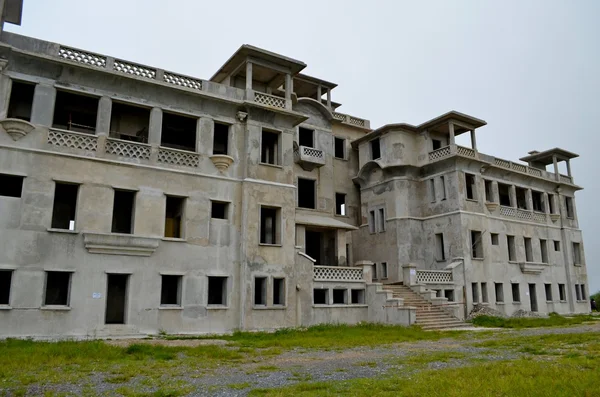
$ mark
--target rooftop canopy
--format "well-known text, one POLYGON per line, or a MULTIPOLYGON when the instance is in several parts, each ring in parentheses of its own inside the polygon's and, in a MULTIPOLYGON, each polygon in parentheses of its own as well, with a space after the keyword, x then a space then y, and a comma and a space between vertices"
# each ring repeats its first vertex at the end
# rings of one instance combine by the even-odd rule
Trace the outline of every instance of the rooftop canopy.
MULTIPOLYGON (((322 95, 330 91, 337 86, 337 84, 300 73, 294 77, 294 91, 298 97, 305 97, 320 100, 320 102, 326 105, 327 101, 321 97, 322 95)), ((331 101, 332 106, 334 109, 342 105, 331 101)))
POLYGON ((529 152, 529 155, 519 159, 522 161, 530 163, 535 163, 545 165, 553 164, 554 160, 554 157, 556 157, 557 161, 565 161, 569 160, 573 158, 579 157, 579 155, 565 150, 560 148, 555 148, 541 152, 533 151, 529 152))

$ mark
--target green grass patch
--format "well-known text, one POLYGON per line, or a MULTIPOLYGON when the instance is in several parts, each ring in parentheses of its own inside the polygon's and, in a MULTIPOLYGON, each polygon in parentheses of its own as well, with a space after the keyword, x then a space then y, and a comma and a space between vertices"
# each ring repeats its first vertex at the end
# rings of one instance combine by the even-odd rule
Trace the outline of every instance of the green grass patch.
POLYGON ((414 366, 420 366, 435 362, 448 362, 454 360, 458 360, 466 358, 467 354, 461 352, 453 351, 441 351, 428 354, 412 355, 402 358, 397 362, 400 364, 414 366))
POLYGON ((579 315, 571 317, 564 317, 552 312, 547 318, 505 318, 490 316, 478 316, 472 320, 473 325, 485 327, 504 328, 515 328, 519 329, 523 328, 546 327, 568 326, 581 324, 590 321, 594 321, 594 317, 589 315, 579 315))
POLYGON ((251 383, 247 382, 242 382, 244 383, 236 383, 227 385, 228 388, 235 390, 242 390, 251 387, 251 383))

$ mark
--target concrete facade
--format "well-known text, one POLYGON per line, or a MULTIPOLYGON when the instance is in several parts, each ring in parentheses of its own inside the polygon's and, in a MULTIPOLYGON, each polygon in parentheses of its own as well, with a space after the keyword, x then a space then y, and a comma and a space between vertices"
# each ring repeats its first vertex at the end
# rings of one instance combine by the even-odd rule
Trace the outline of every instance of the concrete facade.
POLYGON ((588 312, 585 257, 573 199, 566 210, 565 197, 573 198, 578 188, 571 177, 543 171, 548 158, 569 161, 574 155, 559 149, 532 155, 528 166, 496 159, 454 144, 454 135, 469 131, 476 146, 474 130, 486 123, 454 111, 417 127, 399 123, 371 131, 369 121, 337 112, 330 95, 336 84, 301 74, 305 63, 250 46, 242 46, 208 81, 2 31, 0 46, 0 301, 0 336, 87 337, 168 333, 220 333, 240 329, 255 330, 326 323, 372 321, 409 325, 415 322, 415 310, 382 289, 382 283, 403 282, 440 299, 459 317, 474 304, 472 284, 488 283, 488 303, 508 315, 518 309, 531 309, 527 292, 536 292, 539 313, 588 312), (518 210, 516 197, 509 206, 500 206, 497 183, 525 188, 528 208, 518 210), (483 257, 471 258, 471 231, 480 231, 483 257), (506 235, 515 236, 515 258, 507 259, 506 235), (511 302, 511 283, 520 283, 520 303, 511 302), (532 190, 541 192, 543 208, 534 212, 532 190), (504 303, 494 299, 495 283, 503 283, 504 303), (436 257, 436 234, 443 234, 443 257, 436 257), (486 203, 484 180, 490 181, 494 195, 486 203), (465 184, 465 172, 476 178, 468 190, 465 184), (541 257, 540 238, 546 240, 547 254, 541 257), (550 283, 553 296, 545 300, 545 284, 550 283), (374 158, 374 139, 379 141, 380 156, 374 158), (499 234, 498 246, 491 244, 490 233, 499 234), (526 259, 523 237, 532 242, 526 259), (555 200, 551 214, 547 194, 555 200), (574 246, 580 250, 574 265, 574 246), (433 139, 441 143, 433 150, 433 139))

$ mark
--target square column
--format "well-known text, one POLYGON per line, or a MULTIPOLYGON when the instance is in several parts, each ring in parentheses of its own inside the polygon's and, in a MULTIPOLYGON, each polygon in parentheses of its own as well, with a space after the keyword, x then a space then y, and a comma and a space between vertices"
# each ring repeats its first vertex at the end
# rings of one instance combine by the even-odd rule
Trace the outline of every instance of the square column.
POLYGON ((550 211, 549 198, 548 193, 544 192, 542 196, 543 198, 543 202, 542 204, 543 208, 543 212, 547 214, 551 212, 550 211))
POLYGON ((52 86, 40 83, 35 86, 32 106, 31 119, 31 124, 38 124, 50 127, 52 125, 54 113, 54 107, 56 95, 56 89, 52 86))
POLYGON ((253 66, 251 62, 247 62, 246 65, 246 90, 252 90, 252 81, 253 75, 252 77, 253 70, 253 66))
POLYGON ((494 203, 498 203, 500 202, 499 195, 498 182, 496 181, 492 181, 492 198, 494 203))
POLYGON ((323 86, 319 85, 317 87, 317 98, 316 98, 319 103, 321 103, 322 91, 322 87, 323 86))
POLYGON ((290 109, 292 108, 292 104, 291 97, 293 90, 293 81, 291 75, 289 73, 285 75, 285 93, 286 105, 286 109, 290 109))
MULTIPOLYGON (((0 75, 0 119, 5 119, 7 116, 10 98, 12 86, 12 80, 8 76, 4 75, 0 75)), ((0 70, 2 69, 2 65, 0 62, 0 70)))
POLYGON ((197 135, 196 146, 196 152, 207 155, 212 155, 213 144, 214 138, 214 120, 210 118, 206 117, 202 117, 198 119, 197 126, 197 130, 196 137, 197 135))
POLYGON ((475 130, 474 129, 470 131, 471 139, 472 149, 476 151, 477 151, 477 147, 476 138, 475 130))
POLYGON ((454 124, 451 122, 448 123, 449 135, 449 144, 451 145, 455 145, 455 137, 454 124))
POLYGON ((527 210, 532 211, 533 211, 532 194, 532 193, 531 189, 526 189, 526 206, 527 210))
POLYGON ((346 230, 342 229, 338 229, 336 232, 336 266, 347 266, 348 262, 346 256, 346 230))
POLYGON ((560 179, 558 167, 558 164, 556 155, 553 155, 553 163, 555 176, 555 180, 559 181, 560 179))
POLYGON ((570 159, 567 159, 566 162, 567 169, 567 173, 569 177, 572 177, 570 162, 570 159))
POLYGON ((329 87, 327 90, 327 106, 330 110, 331 108, 331 90, 329 87))
POLYGON ((152 108, 150 114, 149 125, 148 144, 155 145, 159 146, 161 142, 162 120, 162 110, 159 108, 152 108))
POLYGON ((112 106, 112 100, 107 96, 102 96, 99 100, 98 104, 98 108, 96 126, 96 135, 109 135, 110 131, 111 118, 112 106))
POLYGON ((511 207, 515 208, 517 207, 516 188, 514 185, 511 185, 509 189, 509 195, 510 203, 511 207))

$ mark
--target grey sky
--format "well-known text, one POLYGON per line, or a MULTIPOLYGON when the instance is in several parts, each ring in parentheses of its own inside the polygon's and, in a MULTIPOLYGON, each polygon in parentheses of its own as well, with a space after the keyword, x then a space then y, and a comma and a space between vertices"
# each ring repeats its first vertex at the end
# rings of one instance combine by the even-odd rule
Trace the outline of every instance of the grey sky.
POLYGON ((420 123, 452 109, 486 120, 489 125, 478 130, 479 151, 515 161, 533 149, 541 150, 559 146, 581 155, 571 162, 575 181, 586 189, 577 194, 577 208, 584 239, 591 291, 600 290, 599 204, 600 189, 595 176, 600 170, 596 162, 600 144, 599 131, 600 119, 600 0, 409 1, 280 1, 114 0, 92 1, 70 0, 25 0, 23 27, 7 26, 7 30, 208 79, 241 44, 252 44, 308 63, 306 73, 340 84, 332 93, 333 100, 344 104, 340 111, 369 119, 373 127, 392 122, 420 123))

